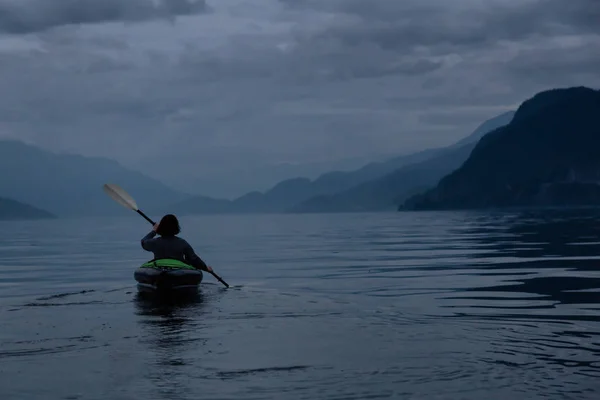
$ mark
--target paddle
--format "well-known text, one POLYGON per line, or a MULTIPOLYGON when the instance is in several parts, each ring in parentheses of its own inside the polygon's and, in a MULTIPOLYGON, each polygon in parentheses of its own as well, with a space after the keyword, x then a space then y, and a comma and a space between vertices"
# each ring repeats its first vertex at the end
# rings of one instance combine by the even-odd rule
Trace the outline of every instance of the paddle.
MULTIPOLYGON (((115 184, 104 184, 103 189, 110 197, 118 203, 125 207, 135 211, 144 218, 150 223, 154 226, 155 222, 153 221, 140 210, 139 209, 134 199, 122 188, 115 184)), ((230 286, 224 281, 214 272, 210 272, 215 278, 228 288, 230 286)))

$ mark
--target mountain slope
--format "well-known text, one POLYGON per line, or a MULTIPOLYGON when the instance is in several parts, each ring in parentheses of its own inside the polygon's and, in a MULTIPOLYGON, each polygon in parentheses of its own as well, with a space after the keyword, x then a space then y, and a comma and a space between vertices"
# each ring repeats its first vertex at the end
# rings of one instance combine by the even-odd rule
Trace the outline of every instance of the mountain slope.
POLYGON ((144 209, 156 208, 164 204, 185 199, 187 195, 176 192, 165 185, 138 172, 126 169, 114 161, 101 158, 89 158, 77 155, 52 153, 17 141, 3 140, 0 143, 0 168, 3 172, 0 176, 0 193, 9 193, 11 198, 51 212, 60 216, 105 215, 122 213, 128 211, 115 203, 102 192, 102 185, 107 182, 119 184, 133 196, 144 209))
POLYGON ((483 134, 497 126, 501 126, 509 122, 515 112, 510 111, 481 124, 473 133, 450 147, 429 149, 408 155, 399 156, 384 162, 368 164, 358 170, 347 172, 337 171, 326 173, 312 181, 306 178, 295 178, 282 181, 266 192, 251 192, 230 202, 223 200, 214 201, 203 197, 193 198, 174 204, 170 207, 174 212, 182 214, 205 213, 250 213, 254 212, 277 213, 292 210, 333 211, 337 201, 342 209, 363 209, 365 205, 353 205, 341 206, 345 201, 345 195, 335 196, 335 194, 349 191, 353 196, 359 194, 364 202, 371 203, 370 196, 386 198, 385 189, 377 183, 371 183, 403 167, 418 164, 442 155, 440 167, 429 165, 412 177, 423 181, 411 186, 411 190, 422 189, 434 184, 451 167, 446 167, 446 151, 456 149, 460 155, 462 145, 476 142, 483 134), (372 195, 367 192, 374 189, 372 195))
POLYGON ((521 206, 600 205, 600 91, 582 87, 556 89, 538 93, 520 106, 511 123, 488 134, 480 141, 462 167, 443 178, 435 188, 407 200, 401 209, 456 209, 521 206))
POLYGON ((312 197, 324 194, 332 194, 381 176, 401 166, 429 158, 437 153, 441 149, 430 149, 413 154, 396 157, 387 161, 378 163, 370 163, 357 170, 348 172, 338 171, 326 173, 313 180, 306 178, 292 178, 280 182, 264 193, 256 191, 250 192, 231 201, 225 200, 215 200, 200 196, 187 199, 183 201, 171 204, 169 208, 178 214, 227 213, 279 213, 296 204, 312 197))
POLYGON ((459 141, 453 145, 448 148, 451 149, 461 147, 467 144, 474 143, 478 142, 483 136, 496 129, 502 126, 504 126, 510 123, 514 117, 516 113, 515 111, 509 111, 487 120, 477 127, 473 133, 459 141))
POLYGON ((405 198, 428 188, 436 184, 442 176, 460 166, 467 158, 475 144, 471 143, 455 149, 449 150, 429 160, 403 167, 381 178, 358 185, 345 191, 328 196, 321 196, 313 198, 291 207, 288 211, 293 213, 336 212, 359 212, 393 210, 397 208, 397 204, 405 198))
POLYGON ((159 206, 149 209, 152 213, 163 215, 163 214, 172 213, 179 215, 210 214, 228 214, 232 212, 232 201, 225 199, 217 199, 205 196, 189 196, 184 199, 175 203, 165 203, 159 206))
POLYGON ((48 219, 55 218, 54 215, 46 211, 18 201, 0 196, 0 220, 16 220, 39 219, 48 219))
POLYGON ((444 175, 457 168, 466 160, 479 139, 488 132, 493 129, 506 124, 512 119, 514 112, 508 112, 484 122, 470 135, 455 144, 440 150, 429 159, 402 167, 377 179, 373 180, 329 196, 318 196, 292 206, 288 211, 296 213, 317 212, 347 212, 392 210, 397 208, 397 203, 410 196, 435 185, 444 175))

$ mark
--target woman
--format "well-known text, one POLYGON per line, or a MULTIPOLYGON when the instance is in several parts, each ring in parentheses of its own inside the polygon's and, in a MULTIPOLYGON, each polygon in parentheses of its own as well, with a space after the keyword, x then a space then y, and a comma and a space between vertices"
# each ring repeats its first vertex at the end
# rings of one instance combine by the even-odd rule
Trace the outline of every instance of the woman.
POLYGON ((144 237, 141 241, 142 249, 152 252, 155 260, 160 259, 175 259, 207 272, 213 272, 212 268, 206 265, 204 261, 195 253, 193 249, 187 241, 177 236, 180 232, 180 227, 177 219, 173 214, 168 214, 163 217, 159 223, 154 225, 153 230, 144 237), (157 233, 160 237, 156 238, 157 233))

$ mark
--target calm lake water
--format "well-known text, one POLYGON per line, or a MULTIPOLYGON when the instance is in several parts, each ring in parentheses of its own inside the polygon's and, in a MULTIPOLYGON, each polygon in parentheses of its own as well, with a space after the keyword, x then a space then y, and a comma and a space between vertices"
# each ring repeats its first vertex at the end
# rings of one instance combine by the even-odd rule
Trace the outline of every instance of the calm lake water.
POLYGON ((151 226, 135 214, 122 218, 0 223, 0 399, 105 399, 397 399, 600 399, 600 211, 500 212, 496 213, 395 213, 383 214, 275 216, 215 216, 182 218, 182 234, 232 287, 227 290, 211 276, 206 274, 198 301, 170 306, 152 305, 137 298, 133 270, 152 256, 142 250, 138 242, 151 226))

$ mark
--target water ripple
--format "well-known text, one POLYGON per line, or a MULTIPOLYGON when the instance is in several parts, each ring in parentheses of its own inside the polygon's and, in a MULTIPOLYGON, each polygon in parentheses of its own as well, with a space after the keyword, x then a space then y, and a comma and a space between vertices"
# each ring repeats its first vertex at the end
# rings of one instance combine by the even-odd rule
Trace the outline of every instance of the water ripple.
POLYGON ((540 211, 254 216, 217 216, 185 217, 185 236, 234 288, 226 290, 210 276, 206 276, 200 295, 192 302, 168 304, 145 301, 134 294, 133 270, 149 258, 139 247, 139 238, 147 232, 129 219, 53 221, 52 230, 63 234, 49 236, 47 222, 12 223, 9 229, 0 230, 0 384, 3 398, 123 399, 138 398, 176 399, 368 399, 391 398, 416 399, 595 399, 600 389, 600 233, 600 214, 590 210, 548 210, 540 211))

